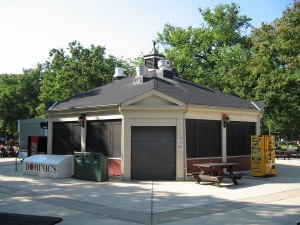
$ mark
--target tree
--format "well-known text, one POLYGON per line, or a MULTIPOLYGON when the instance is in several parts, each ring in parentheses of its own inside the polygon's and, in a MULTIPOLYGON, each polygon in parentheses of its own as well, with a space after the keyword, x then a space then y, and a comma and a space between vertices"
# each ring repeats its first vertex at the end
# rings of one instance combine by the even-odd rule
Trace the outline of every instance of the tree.
POLYGON ((35 68, 24 70, 24 74, 18 75, 9 75, 5 74, 0 76, 0 131, 17 136, 17 120, 21 119, 38 118, 45 118, 45 103, 51 101, 58 101, 80 93, 111 82, 115 67, 119 66, 124 68, 127 75, 134 75, 134 66, 137 60, 133 61, 129 61, 117 58, 111 55, 105 57, 105 47, 91 45, 89 48, 85 48, 79 43, 75 41, 70 43, 66 51, 62 49, 52 49, 49 54, 49 60, 42 64, 38 64, 35 68))
POLYGON ((120 66, 124 68, 129 76, 133 73, 133 66, 128 62, 122 59, 117 58, 111 55, 107 57, 105 55, 105 47, 91 45, 89 48, 84 48, 81 44, 76 41, 74 41, 69 44, 67 51, 60 49, 52 49, 49 54, 50 60, 43 64, 41 93, 39 97, 41 103, 37 109, 40 117, 44 117, 45 102, 57 101, 61 100, 111 82, 115 67, 120 66))
POLYGON ((286 9, 281 18, 277 19, 270 24, 263 24, 260 28, 252 30, 251 37, 253 45, 252 50, 253 58, 251 64, 251 81, 255 84, 254 93, 256 100, 263 100, 265 104, 265 114, 264 121, 266 126, 273 132, 283 132, 289 136, 293 134, 295 135, 299 134, 300 126, 300 37, 300 2, 294 2, 293 6, 286 9))
POLYGON ((17 136, 17 120, 24 119, 33 118, 37 116, 37 113, 35 109, 38 105, 39 101, 38 99, 40 84, 39 86, 40 65, 38 65, 37 68, 29 70, 25 70, 23 75, 9 75, 5 74, 0 76, 0 115, 0 130, 15 137, 17 136))
POLYGON ((189 27, 185 29, 166 24, 162 32, 158 34, 158 42, 162 44, 165 48, 166 55, 172 62, 179 73, 180 77, 215 88, 233 94, 237 94, 242 97, 247 97, 248 88, 247 81, 250 71, 246 69, 251 56, 250 51, 250 42, 246 35, 242 35, 243 31, 249 28, 251 19, 245 16, 240 15, 239 7, 234 3, 229 4, 219 5, 213 11, 209 9, 204 10, 200 9, 199 10, 205 22, 200 28, 195 28, 189 27))

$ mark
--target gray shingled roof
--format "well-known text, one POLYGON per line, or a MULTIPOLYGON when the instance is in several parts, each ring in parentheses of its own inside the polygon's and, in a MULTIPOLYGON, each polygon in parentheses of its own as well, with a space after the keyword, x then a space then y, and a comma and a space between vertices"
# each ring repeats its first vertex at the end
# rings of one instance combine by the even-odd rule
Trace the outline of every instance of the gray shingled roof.
POLYGON ((56 110, 91 107, 100 106, 119 105, 125 101, 133 98, 151 90, 156 90, 188 104, 193 105, 215 106, 222 107, 257 110, 257 108, 250 102, 240 98, 203 86, 175 77, 172 79, 163 78, 155 76, 146 77, 144 83, 140 84, 133 84, 133 76, 130 76, 121 80, 99 87, 89 91, 58 102, 51 110, 56 110))

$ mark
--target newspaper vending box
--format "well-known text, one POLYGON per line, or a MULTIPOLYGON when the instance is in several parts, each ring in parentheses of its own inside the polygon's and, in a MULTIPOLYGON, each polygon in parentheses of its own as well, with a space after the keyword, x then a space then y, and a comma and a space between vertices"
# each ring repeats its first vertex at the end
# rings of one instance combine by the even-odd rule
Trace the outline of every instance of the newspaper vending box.
POLYGON ((275 138, 276 137, 272 136, 262 135, 264 136, 251 136, 251 174, 252 176, 261 177, 275 175, 275 138))

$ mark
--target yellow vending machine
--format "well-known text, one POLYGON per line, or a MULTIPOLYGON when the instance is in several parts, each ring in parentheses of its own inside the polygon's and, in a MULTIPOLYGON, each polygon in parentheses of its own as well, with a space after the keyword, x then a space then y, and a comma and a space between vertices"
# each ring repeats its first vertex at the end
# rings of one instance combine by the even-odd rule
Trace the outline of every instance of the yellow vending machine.
POLYGON ((272 136, 262 135, 264 136, 251 136, 251 176, 262 177, 274 175, 276 174, 275 167, 275 138, 276 137, 272 136))

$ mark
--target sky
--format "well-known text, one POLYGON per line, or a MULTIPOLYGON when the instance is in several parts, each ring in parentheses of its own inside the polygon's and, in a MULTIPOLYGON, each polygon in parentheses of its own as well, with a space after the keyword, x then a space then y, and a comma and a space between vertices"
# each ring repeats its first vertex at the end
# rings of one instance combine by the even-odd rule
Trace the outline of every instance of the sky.
POLYGON ((106 54, 127 59, 133 59, 143 54, 148 54, 153 49, 152 40, 157 39, 157 33, 161 32, 166 23, 183 28, 190 26, 199 28, 203 21, 198 9, 214 8, 219 4, 228 4, 233 1, 240 6, 241 14, 250 17, 252 26, 260 28, 261 22, 270 23, 276 18, 280 18, 284 10, 294 1, 291 0, 178 0, 80 0, 0 0, 0 74, 22 74, 24 69, 35 68, 38 63, 43 63, 48 60, 50 49, 66 48, 70 42, 75 40, 79 42, 87 49, 91 45, 99 45, 106 48, 106 54))

